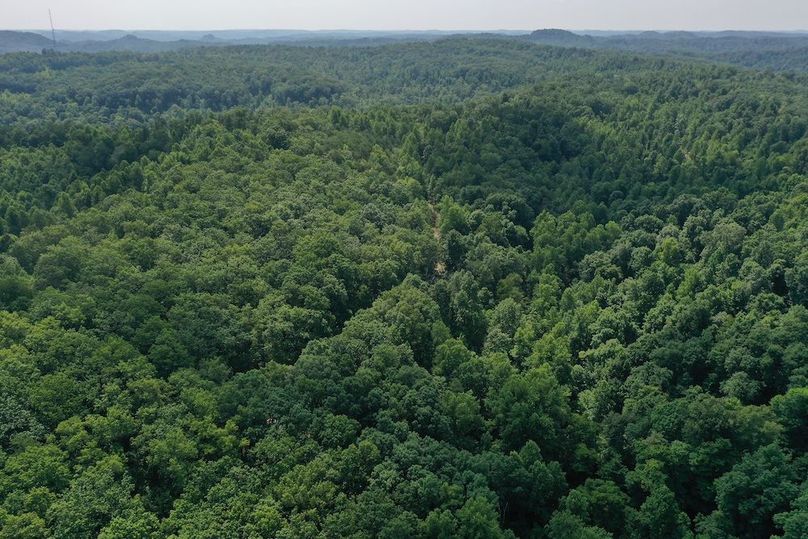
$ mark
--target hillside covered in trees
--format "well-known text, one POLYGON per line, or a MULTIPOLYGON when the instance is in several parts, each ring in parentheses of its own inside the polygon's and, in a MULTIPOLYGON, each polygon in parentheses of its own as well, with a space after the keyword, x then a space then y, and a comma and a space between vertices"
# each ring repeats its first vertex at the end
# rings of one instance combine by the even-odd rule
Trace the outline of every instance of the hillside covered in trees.
POLYGON ((804 538, 808 528, 808 78, 628 52, 542 46, 524 40, 481 36, 372 47, 218 47, 149 54, 19 53, 0 58, 0 538, 404 538, 804 538))
MULTIPOLYGON (((0 52, 41 52, 45 51, 93 53, 115 51, 151 53, 197 48, 261 45, 282 45, 302 47, 368 47, 396 43, 432 42, 450 36, 458 37, 481 36, 481 32, 415 31, 365 31, 237 30, 199 31, 85 31, 41 30, 36 32, 0 31, 0 52)), ((555 29, 543 29, 532 32, 499 30, 483 36, 514 40, 522 40, 546 45, 587 49, 617 50, 684 58, 698 58, 747 67, 788 72, 808 72, 808 31, 782 32, 749 31, 693 32, 676 31, 662 32, 620 32, 570 31, 555 29)))
POLYGON ((783 33, 730 31, 714 32, 643 32, 627 33, 611 32, 604 35, 589 35, 554 29, 533 31, 526 39, 536 43, 566 47, 576 47, 588 49, 608 49, 705 59, 747 67, 779 71, 808 72, 808 33, 802 32, 783 33))

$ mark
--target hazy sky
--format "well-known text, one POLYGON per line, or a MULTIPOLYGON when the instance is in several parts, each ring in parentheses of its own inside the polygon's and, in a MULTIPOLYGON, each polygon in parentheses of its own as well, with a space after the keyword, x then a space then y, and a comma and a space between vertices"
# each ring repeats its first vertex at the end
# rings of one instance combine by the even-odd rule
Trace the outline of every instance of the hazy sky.
POLYGON ((48 8, 52 8, 57 29, 240 29, 244 28, 331 29, 530 29, 552 27, 575 29, 736 29, 785 30, 808 29, 808 0, 136 0, 0 0, 0 28, 11 29, 47 28, 48 24, 48 8))

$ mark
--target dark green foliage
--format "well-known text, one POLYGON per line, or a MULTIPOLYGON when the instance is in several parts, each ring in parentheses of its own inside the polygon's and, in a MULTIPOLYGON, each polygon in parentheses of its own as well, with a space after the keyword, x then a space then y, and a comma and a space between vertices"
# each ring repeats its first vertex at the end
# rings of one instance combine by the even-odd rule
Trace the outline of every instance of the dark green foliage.
POLYGON ((805 536, 808 459, 808 99, 802 79, 712 65, 534 45, 481 37, 373 48, 226 48, 148 55, 16 55, 0 57, 0 274, 0 537, 470 537, 625 538, 805 536))

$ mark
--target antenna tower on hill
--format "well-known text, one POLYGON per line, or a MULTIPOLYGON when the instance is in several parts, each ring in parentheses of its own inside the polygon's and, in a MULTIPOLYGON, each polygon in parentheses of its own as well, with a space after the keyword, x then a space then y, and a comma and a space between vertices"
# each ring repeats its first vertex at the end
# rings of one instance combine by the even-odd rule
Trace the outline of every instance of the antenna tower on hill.
POLYGON ((52 35, 53 45, 54 51, 56 48, 56 44, 55 29, 53 23, 53 19, 51 9, 50 8, 48 9, 52 35))

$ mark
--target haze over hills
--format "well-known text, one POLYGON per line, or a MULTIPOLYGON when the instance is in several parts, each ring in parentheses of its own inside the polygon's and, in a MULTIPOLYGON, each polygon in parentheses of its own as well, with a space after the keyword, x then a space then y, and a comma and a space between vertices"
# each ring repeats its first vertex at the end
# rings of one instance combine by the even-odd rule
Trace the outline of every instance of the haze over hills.
MULTIPOLYGON (((55 31, 57 52, 85 52, 89 53, 111 51, 151 52, 176 50, 190 47, 285 44, 313 46, 320 45, 374 45, 397 42, 434 40, 453 34, 445 31, 422 31, 400 32, 366 31, 244 30, 208 31, 139 31, 106 30, 102 31, 55 31)), ((0 53, 21 52, 36 52, 54 48, 50 31, 41 30, 28 32, 4 31, 0 39, 0 53)), ((503 31, 503 35, 517 35, 503 31)))
POLYGON ((697 57, 749 67, 789 71, 808 71, 808 34, 800 32, 785 33, 738 31, 710 32, 662 32, 650 31, 635 33, 596 35, 569 32, 564 30, 549 29, 535 31, 526 38, 533 42, 546 45, 598 49, 626 50, 631 52, 697 57))
MULTIPOLYGON (((280 44, 306 46, 371 46, 403 42, 433 41, 455 35, 484 35, 515 39, 523 39, 542 45, 596 49, 611 49, 653 54, 697 57, 749 67, 798 72, 808 71, 808 32, 739 31, 735 30, 702 32, 682 31, 663 32, 653 31, 632 32, 578 31, 574 32, 560 29, 543 29, 532 32, 502 30, 494 32, 406 31, 377 31, 343 30, 312 31, 291 29, 281 30, 158 31, 150 30, 56 31, 56 51, 89 53, 111 51, 154 52, 185 49, 195 47, 280 44)), ((50 31, 0 31, 0 53, 21 52, 38 52, 53 48, 50 31)))
POLYGON ((39 52, 53 45, 52 41, 37 33, 31 32, 8 31, 0 30, 0 53, 17 52, 39 52))
POLYGON ((713 32, 691 32, 681 31, 667 32, 647 31, 636 33, 619 33, 604 35, 593 35, 557 29, 542 29, 530 33, 529 39, 538 43, 551 44, 562 44, 587 47, 629 49, 640 52, 701 51, 736 51, 740 48, 762 50, 781 50, 808 45, 808 34, 796 32, 790 33, 735 31, 713 32))

